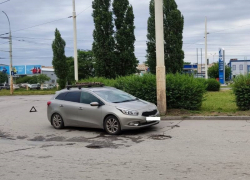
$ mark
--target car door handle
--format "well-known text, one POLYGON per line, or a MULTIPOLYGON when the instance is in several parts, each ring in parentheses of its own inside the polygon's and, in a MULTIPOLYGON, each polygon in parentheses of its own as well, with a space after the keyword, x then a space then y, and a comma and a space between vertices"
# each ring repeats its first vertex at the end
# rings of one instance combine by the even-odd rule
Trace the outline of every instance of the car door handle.
POLYGON ((60 106, 61 107, 63 107, 62 103, 60 106))
POLYGON ((79 110, 83 110, 83 108, 81 107, 79 107, 79 110))

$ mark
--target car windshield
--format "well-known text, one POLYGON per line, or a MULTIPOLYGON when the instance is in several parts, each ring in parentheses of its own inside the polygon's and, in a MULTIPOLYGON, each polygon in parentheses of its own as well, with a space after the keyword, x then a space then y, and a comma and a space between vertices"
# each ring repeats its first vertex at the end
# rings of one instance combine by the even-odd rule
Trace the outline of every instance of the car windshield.
POLYGON ((106 101, 109 102, 114 103, 118 103, 134 101, 138 99, 138 98, 135 97, 129 94, 119 90, 114 89, 110 90, 106 89, 108 90, 104 90, 94 91, 94 93, 95 93, 106 101))

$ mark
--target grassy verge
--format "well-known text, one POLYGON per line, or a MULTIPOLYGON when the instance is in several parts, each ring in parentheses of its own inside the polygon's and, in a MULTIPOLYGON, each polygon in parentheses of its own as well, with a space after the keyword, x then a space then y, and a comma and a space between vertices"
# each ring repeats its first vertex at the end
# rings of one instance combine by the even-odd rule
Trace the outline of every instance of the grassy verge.
MULTIPOLYGON (((14 95, 46 95, 55 94, 56 90, 57 91, 56 89, 44 90, 31 90, 21 89, 17 89, 19 90, 14 90, 14 95)), ((0 90, 0 96, 9 96, 10 94, 10 90, 0 90)))
POLYGON ((250 111, 242 111, 238 110, 238 109, 235 102, 235 97, 231 90, 227 90, 229 91, 212 92, 208 92, 205 96, 205 101, 203 101, 201 109, 198 111, 178 110, 174 109, 168 110, 168 116, 218 116, 250 116, 250 111))

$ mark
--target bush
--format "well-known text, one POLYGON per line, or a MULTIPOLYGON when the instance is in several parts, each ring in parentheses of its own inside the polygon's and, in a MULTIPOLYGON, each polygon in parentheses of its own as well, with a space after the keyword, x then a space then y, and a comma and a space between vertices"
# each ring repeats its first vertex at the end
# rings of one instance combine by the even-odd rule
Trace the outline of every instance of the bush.
POLYGON ((117 80, 112 79, 108 79, 101 77, 92 77, 94 78, 90 78, 78 81, 81 83, 88 82, 100 82, 104 84, 106 85, 104 86, 109 86, 114 87, 114 85, 116 81, 117 80))
MULTIPOLYGON (((200 80, 187 75, 174 74, 170 74, 166 76, 166 90, 167 102, 168 108, 188 109, 192 110, 196 110, 200 108, 202 104, 203 96, 205 92, 205 87, 204 82, 200 80)), ((80 82, 101 82, 108 86, 112 86, 118 89, 120 89, 134 96, 147 101, 157 104, 156 76, 151 74, 146 74, 142 76, 138 76, 132 75, 133 76, 120 77, 116 79, 94 78, 83 80, 80 82)))
POLYGON ((205 88, 206 88, 204 81, 199 79, 200 78, 195 78, 191 76, 176 74, 168 74, 166 77, 166 82, 167 102, 168 108, 185 109, 193 110, 197 110, 201 107, 205 92, 206 92, 205 88))
POLYGON ((207 85, 206 90, 209 91, 220 91, 220 83, 215 79, 208 79, 206 82, 207 85))
POLYGON ((232 84, 233 91, 236 97, 236 103, 240 110, 249 110, 250 108, 250 74, 246 75, 240 75, 235 78, 234 81, 233 86, 232 84))

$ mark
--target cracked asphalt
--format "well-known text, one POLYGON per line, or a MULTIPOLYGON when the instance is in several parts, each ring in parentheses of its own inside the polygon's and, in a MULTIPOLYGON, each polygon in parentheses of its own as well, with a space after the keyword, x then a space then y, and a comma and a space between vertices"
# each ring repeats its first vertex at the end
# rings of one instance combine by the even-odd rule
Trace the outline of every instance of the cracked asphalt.
POLYGON ((62 130, 55 130, 49 123, 46 116, 46 103, 52 96, 22 96, 0 97, 0 180, 22 180, 31 179, 42 180, 101 179, 107 180, 126 179, 134 179, 138 180, 153 179, 163 179, 180 180, 184 179, 197 180, 232 180, 237 179, 250 180, 250 121, 215 121, 163 121, 158 125, 146 129, 135 131, 127 131, 119 136, 111 136, 106 134, 103 130, 82 128, 69 127, 62 130), (29 112, 34 105, 38 112, 32 113, 29 112))

